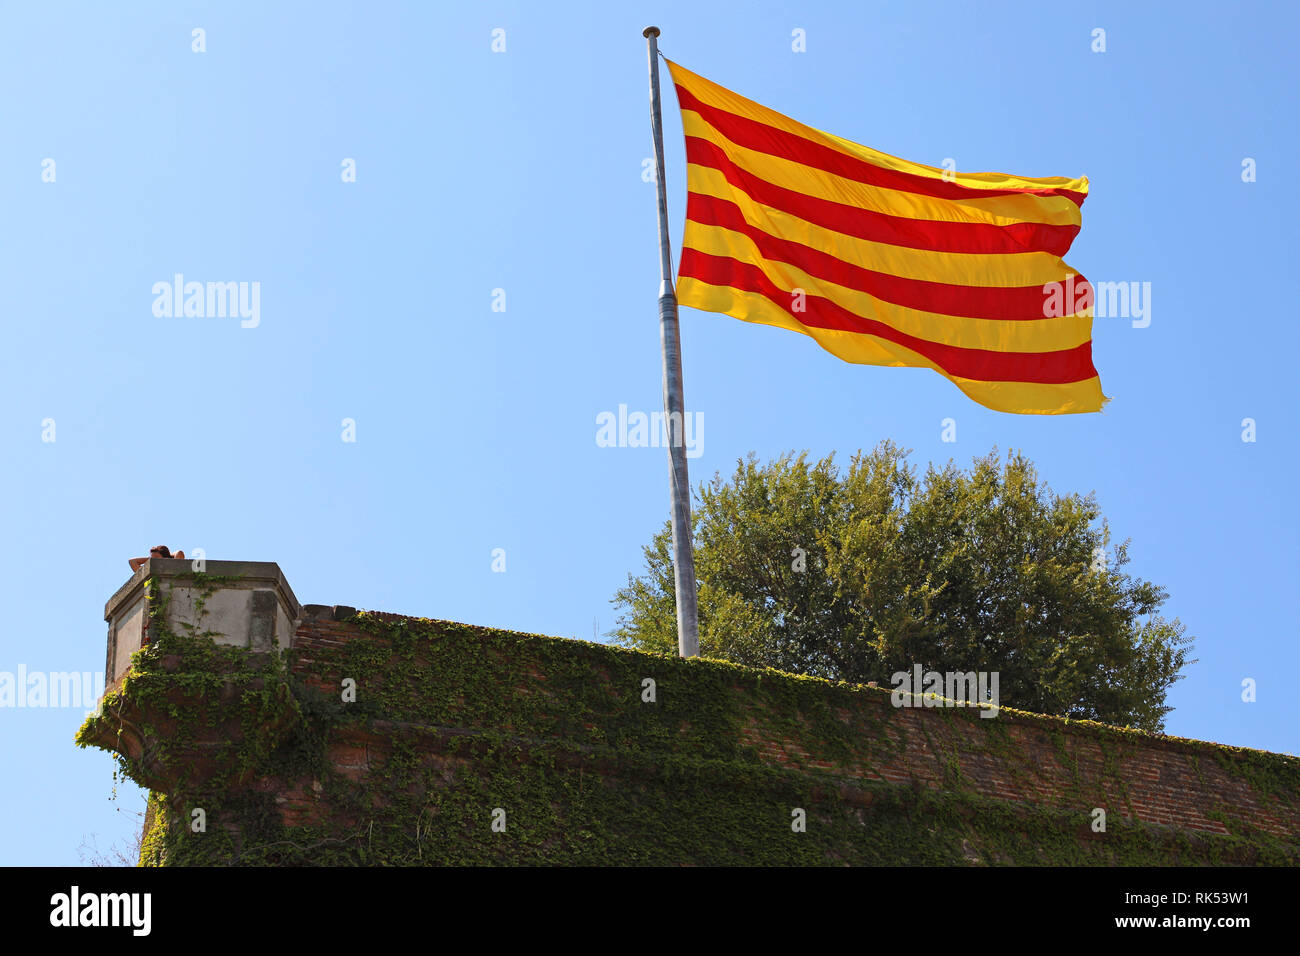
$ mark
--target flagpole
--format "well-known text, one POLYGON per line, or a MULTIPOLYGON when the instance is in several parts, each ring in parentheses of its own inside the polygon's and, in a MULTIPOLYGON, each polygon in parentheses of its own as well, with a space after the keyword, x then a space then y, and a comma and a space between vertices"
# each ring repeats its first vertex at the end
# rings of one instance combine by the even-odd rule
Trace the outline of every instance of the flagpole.
POLYGON ((671 483, 671 520, 679 653, 683 658, 698 656, 697 598, 690 505, 690 490, 684 436, 685 419, 678 312, 674 289, 668 226, 657 41, 660 30, 650 25, 642 33, 646 37, 649 63, 652 134, 655 153, 661 283, 658 301, 662 361, 665 426, 668 430, 671 483))

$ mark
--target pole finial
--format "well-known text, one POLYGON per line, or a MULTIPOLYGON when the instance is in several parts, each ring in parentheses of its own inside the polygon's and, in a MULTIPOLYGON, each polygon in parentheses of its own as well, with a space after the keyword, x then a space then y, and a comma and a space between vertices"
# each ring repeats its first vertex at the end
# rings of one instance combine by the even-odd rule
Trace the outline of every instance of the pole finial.
POLYGON ((648 26, 643 31, 643 36, 648 38, 653 37, 658 37, 660 34, 660 29, 656 26, 648 26))

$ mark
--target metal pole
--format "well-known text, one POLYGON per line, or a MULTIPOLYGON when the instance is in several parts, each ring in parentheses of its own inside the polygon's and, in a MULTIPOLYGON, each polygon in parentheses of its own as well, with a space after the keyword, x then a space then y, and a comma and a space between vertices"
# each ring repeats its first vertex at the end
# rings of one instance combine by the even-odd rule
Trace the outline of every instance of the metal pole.
POLYGON ((668 225, 657 41, 660 31, 651 25, 642 32, 647 41, 649 67, 652 132, 655 153, 661 278, 658 303, 663 371, 663 389, 666 427, 668 431, 671 481, 671 520, 679 651, 680 657, 693 657, 699 654, 696 580, 693 550, 689 481, 684 436, 685 417, 678 313, 674 290, 668 225))

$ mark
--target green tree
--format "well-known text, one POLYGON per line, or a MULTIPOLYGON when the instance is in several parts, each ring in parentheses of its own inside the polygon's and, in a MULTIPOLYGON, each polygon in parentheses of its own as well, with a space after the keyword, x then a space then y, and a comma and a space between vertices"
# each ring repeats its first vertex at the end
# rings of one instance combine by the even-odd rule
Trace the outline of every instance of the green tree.
MULTIPOLYGON (((1002 461, 996 449, 964 471, 951 464, 918 475, 899 446, 885 441, 870 452, 855 455, 844 475, 829 456, 815 463, 791 454, 761 465, 750 455, 727 482, 717 475, 699 488, 693 511, 702 655, 844 681, 891 683, 891 675, 919 664, 927 671, 997 671, 1002 706, 1153 730, 1162 730, 1167 690, 1180 676, 1192 644, 1180 622, 1157 615, 1168 596, 1159 586, 1126 575, 1128 541, 1109 550, 1111 532, 1092 495, 1058 496, 1040 481, 1032 463, 1017 452, 1002 461)), ((670 528, 666 523, 645 549, 646 571, 617 592, 613 602, 621 614, 612 636, 617 643, 651 652, 676 653, 676 629, 670 528)))

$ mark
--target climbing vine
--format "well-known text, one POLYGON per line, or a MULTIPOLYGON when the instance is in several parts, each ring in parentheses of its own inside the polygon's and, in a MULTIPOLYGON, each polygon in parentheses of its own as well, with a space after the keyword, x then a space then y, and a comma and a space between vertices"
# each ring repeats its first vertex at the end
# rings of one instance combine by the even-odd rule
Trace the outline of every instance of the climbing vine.
MULTIPOLYGON (((1039 726, 1072 782, 1061 806, 1053 808, 989 799, 963 771, 962 735, 923 721, 915 741, 889 705, 888 692, 711 661, 662 657, 599 645, 437 621, 362 613, 346 624, 347 640, 317 642, 284 656, 215 644, 197 624, 178 635, 167 628, 167 594, 156 593, 150 603, 150 643, 135 655, 125 679, 78 733, 78 743, 116 751, 124 774, 152 789, 140 862, 257 865, 607 864, 1041 864, 1300 863, 1298 843, 1261 832, 1216 809, 1230 833, 1198 835, 1131 822, 1114 811, 1103 835, 1088 827, 1098 788, 1124 794, 1120 758, 1150 734, 1003 710, 991 721, 974 709, 938 708, 947 720, 976 722, 975 751, 1030 768, 1012 730, 1039 726), (941 786, 902 787, 874 775, 871 767, 923 742, 941 767, 941 786), (1073 744, 1081 732, 1102 747, 1100 777, 1081 771, 1073 744), (789 758, 785 767, 758 754, 757 741, 775 742, 789 758), (365 750, 365 766, 349 767, 333 749, 365 750), (808 815, 802 832, 791 826, 796 808, 808 815), (346 679, 356 682, 354 700, 339 692, 346 679)), ((1272 799, 1294 799, 1300 788, 1294 759, 1197 745, 1220 753, 1218 765, 1272 799)), ((200 619, 216 579, 194 577, 200 619)))

